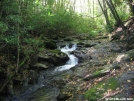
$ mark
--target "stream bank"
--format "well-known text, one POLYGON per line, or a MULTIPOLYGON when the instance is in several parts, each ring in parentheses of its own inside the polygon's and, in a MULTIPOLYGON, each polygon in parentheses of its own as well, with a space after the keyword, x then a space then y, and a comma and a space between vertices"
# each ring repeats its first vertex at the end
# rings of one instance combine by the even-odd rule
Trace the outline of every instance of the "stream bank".
MULTIPOLYGON (((68 70, 63 71, 59 72, 53 73, 54 67, 65 64, 68 59, 69 59, 67 55, 61 52, 57 49, 48 49, 41 52, 35 57, 29 66, 29 72, 25 74, 27 79, 23 80, 20 75, 20 78, 17 77, 13 79, 19 84, 17 86, 14 86, 14 95, 10 95, 6 101, 87 101, 87 100, 91 101, 95 101, 99 100, 100 101, 110 97, 117 98, 123 98, 121 97, 129 98, 133 98, 134 90, 134 75, 134 49, 127 50, 123 47, 127 44, 121 41, 114 41, 110 42, 107 36, 101 38, 101 36, 96 39, 89 40, 88 37, 82 36, 71 36, 73 37, 63 38, 59 44, 64 46, 67 42, 71 45, 76 42, 78 48, 72 52, 79 60, 79 64, 68 70), (21 79, 23 82, 20 84, 21 79)), ((1 97, 2 101, 5 101, 2 99, 1 97)))

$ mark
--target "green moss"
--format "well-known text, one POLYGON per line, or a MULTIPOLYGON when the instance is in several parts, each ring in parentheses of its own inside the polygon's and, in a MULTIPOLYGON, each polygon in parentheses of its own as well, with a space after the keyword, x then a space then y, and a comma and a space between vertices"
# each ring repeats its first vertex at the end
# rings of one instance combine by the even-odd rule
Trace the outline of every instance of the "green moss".
POLYGON ((89 100, 90 101, 96 101, 101 98, 103 97, 103 93, 107 92, 109 89, 114 90, 118 87, 119 87, 119 86, 115 77, 113 77, 109 79, 101 82, 92 87, 92 88, 85 92, 85 98, 89 100))
POLYGON ((96 75, 100 75, 101 73, 101 71, 97 71, 93 74, 96 75))
POLYGON ((95 71, 92 75, 96 77, 101 75, 102 74, 101 71, 95 71))
POLYGON ((113 77, 111 78, 107 81, 106 80, 106 84, 105 88, 106 90, 110 89, 114 90, 119 86, 116 80, 117 79, 113 77))
POLYGON ((85 98, 89 100, 90 101, 98 101, 96 100, 102 96, 102 95, 98 93, 96 92, 98 92, 96 87, 92 88, 85 93, 85 98))
POLYGON ((110 67, 106 67, 108 68, 101 68, 94 72, 93 72, 92 76, 94 77, 98 77, 104 74, 105 72, 105 71, 109 70, 110 67))

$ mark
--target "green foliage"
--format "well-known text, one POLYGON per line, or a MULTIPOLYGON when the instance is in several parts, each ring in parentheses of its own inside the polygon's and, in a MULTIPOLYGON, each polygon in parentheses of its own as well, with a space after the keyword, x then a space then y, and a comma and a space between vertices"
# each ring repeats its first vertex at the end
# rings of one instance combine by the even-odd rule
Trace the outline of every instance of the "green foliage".
POLYGON ((7 15, 6 21, 10 23, 17 23, 21 24, 22 20, 20 16, 18 15, 9 15, 8 17, 7 15))
POLYGON ((29 55, 37 53, 41 48, 42 46, 43 48, 43 41, 39 38, 27 38, 29 37, 23 39, 23 43, 24 43, 26 44, 22 46, 22 48, 21 53, 25 55, 25 56, 29 56, 29 55))
POLYGON ((88 18, 84 18, 82 15, 78 16, 80 15, 76 15, 75 17, 74 15, 74 19, 72 23, 73 23, 73 27, 76 32, 79 33, 91 33, 91 31, 94 27, 94 23, 93 25, 92 21, 94 21, 88 18), (92 25, 90 24, 92 23, 92 25))
POLYGON ((3 33, 7 31, 8 29, 8 25, 5 23, 1 21, 0 22, 0 33, 3 33))
POLYGON ((126 6, 125 8, 125 5, 124 8, 120 9, 122 8, 119 8, 118 13, 122 21, 123 21, 127 20, 130 16, 130 12, 126 11, 125 10, 126 6), (125 12, 125 13, 124 15, 124 10, 125 12))
POLYGON ((32 29, 38 33, 43 33, 51 35, 56 34, 58 34, 57 35, 61 33, 66 34, 66 33, 71 34, 71 32, 76 33, 84 33, 91 34, 91 36, 94 36, 96 34, 93 30, 98 27, 97 26, 96 23, 92 20, 94 19, 86 18, 85 18, 81 15, 76 14, 71 8, 66 8, 64 2, 60 3, 55 4, 57 5, 52 5, 55 7, 51 7, 51 6, 53 3, 53 2, 48 5, 43 8, 45 9, 42 9, 38 12, 29 16, 25 22, 27 26, 31 26, 32 29))

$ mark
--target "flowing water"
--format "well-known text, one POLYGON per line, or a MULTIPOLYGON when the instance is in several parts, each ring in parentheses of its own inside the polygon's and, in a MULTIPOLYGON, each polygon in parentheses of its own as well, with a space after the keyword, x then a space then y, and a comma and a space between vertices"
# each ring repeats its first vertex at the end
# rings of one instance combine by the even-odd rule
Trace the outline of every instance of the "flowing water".
MULTIPOLYGON (((10 97, 7 98, 6 101, 35 101, 31 99, 35 98, 36 94, 36 92, 38 92, 40 93, 36 95, 42 94, 42 91, 39 91, 43 89, 43 93, 48 94, 50 93, 48 92, 52 93, 48 96, 52 97, 51 96, 56 98, 58 95, 60 91, 59 88, 53 87, 51 87, 51 84, 55 81, 55 77, 59 77, 62 71, 67 70, 73 67, 78 64, 78 58, 76 57, 72 54, 71 55, 72 51, 76 50, 77 46, 76 44, 71 45, 71 47, 68 43, 67 45, 64 45, 66 46, 61 48, 61 46, 59 46, 59 49, 69 57, 69 59, 66 63, 65 65, 56 67, 55 67, 54 71, 53 69, 50 69, 43 71, 40 72, 38 80, 38 83, 33 85, 29 85, 27 81, 26 80, 25 85, 27 85, 27 87, 24 86, 21 93, 18 95, 14 95, 10 97), (46 92, 48 93, 45 93, 46 92), (55 95, 52 95, 53 94, 55 95), (29 100, 30 99, 32 100, 29 100)), ((44 96, 43 94, 42 96, 44 96)))
POLYGON ((76 57, 72 54, 70 53, 73 51, 77 48, 77 45, 76 44, 72 45, 71 49, 69 46, 69 45, 64 46, 66 47, 60 48, 59 46, 59 48, 61 51, 62 52, 68 55, 69 59, 65 65, 57 67, 55 70, 57 71, 61 71, 69 69, 73 67, 78 64, 78 58, 76 57))

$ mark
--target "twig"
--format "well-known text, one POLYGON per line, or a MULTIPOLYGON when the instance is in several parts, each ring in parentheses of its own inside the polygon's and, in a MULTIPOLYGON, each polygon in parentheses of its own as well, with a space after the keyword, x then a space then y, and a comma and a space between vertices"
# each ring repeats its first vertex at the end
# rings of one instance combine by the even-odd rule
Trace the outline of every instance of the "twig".
POLYGON ((102 98, 97 101, 101 101, 108 97, 114 96, 115 95, 121 92, 123 90, 117 90, 119 91, 115 91, 114 93, 109 93, 102 98))
POLYGON ((4 48, 7 44, 7 43, 1 47, 0 48, 4 48))

